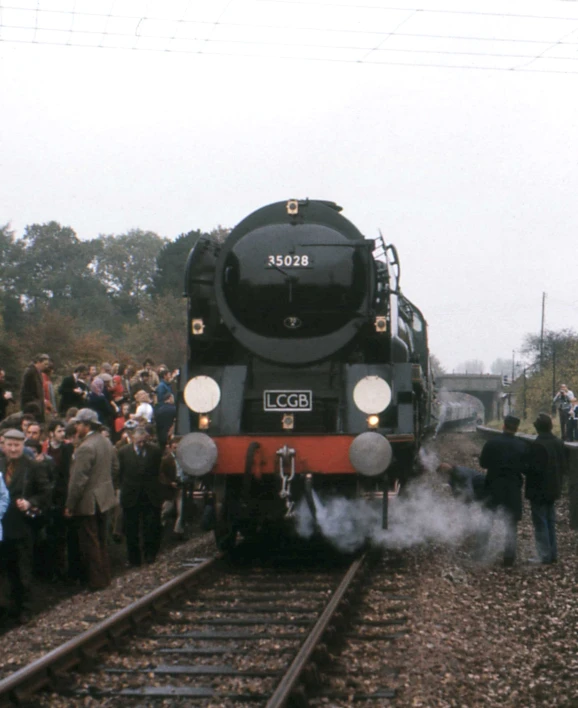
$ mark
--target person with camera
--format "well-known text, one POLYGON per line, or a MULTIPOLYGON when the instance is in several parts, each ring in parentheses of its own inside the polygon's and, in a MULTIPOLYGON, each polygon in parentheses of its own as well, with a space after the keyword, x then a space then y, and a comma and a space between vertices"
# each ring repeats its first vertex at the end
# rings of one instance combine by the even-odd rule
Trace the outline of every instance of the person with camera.
POLYGON ((3 433, 3 455, 0 459, 0 468, 10 495, 10 502, 2 522, 4 538, 1 548, 1 572, 9 579, 12 606, 8 609, 18 623, 28 622, 32 579, 34 531, 33 526, 35 519, 46 511, 50 505, 51 490, 46 471, 24 453, 25 434, 21 431, 14 428, 3 433))
POLYGON ((574 395, 565 384, 561 384, 558 392, 553 399, 552 404, 553 412, 558 411, 559 416, 562 440, 566 440, 568 432, 568 424, 570 413, 572 406, 572 399, 574 399, 574 395))

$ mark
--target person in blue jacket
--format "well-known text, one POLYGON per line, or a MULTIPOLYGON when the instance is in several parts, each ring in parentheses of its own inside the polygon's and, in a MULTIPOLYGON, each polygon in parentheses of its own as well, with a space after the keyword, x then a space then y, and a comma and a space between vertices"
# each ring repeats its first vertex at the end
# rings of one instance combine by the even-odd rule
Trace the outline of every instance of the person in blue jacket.
POLYGON ((0 543, 3 539, 3 530, 1 522, 4 516, 9 505, 10 498, 9 493, 4 480, 2 473, 0 473, 0 543))

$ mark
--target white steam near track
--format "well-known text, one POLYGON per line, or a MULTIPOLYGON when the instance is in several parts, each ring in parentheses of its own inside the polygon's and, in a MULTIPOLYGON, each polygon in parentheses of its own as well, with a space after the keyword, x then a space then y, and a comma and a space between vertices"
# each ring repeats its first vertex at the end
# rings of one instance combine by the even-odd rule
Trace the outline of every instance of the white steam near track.
MULTIPOLYGON (((413 483, 403 495, 390 500, 388 530, 381 529, 382 516, 381 501, 351 500, 341 499, 321 500, 314 495, 318 527, 323 535, 337 548, 344 552, 353 552, 366 543, 391 549, 402 550, 428 543, 446 545, 455 547, 475 539, 477 534, 491 531, 490 538, 483 560, 493 560, 502 544, 506 526, 500 514, 490 511, 475 503, 468 504, 452 496, 449 490, 435 488, 430 482, 439 462, 436 453, 422 449, 420 456, 421 462, 426 471, 425 477, 413 483)), ((308 538, 314 534, 315 526, 311 513, 304 498, 296 509, 297 531, 301 536, 308 538)))

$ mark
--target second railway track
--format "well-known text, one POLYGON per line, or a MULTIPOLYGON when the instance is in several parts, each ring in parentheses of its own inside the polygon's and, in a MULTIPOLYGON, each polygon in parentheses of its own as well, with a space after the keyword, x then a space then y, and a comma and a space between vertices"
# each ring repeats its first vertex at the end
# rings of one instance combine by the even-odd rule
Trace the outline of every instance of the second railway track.
POLYGON ((253 559, 250 552, 233 564, 222 558, 204 562, 117 613, 0 682, 0 705, 22 704, 33 699, 35 705, 189 705, 224 706, 259 704, 268 706, 305 705, 318 699, 335 704, 365 701, 382 706, 395 697, 391 684, 395 668, 387 665, 387 646, 406 631, 406 611, 411 598, 404 594, 403 573, 394 559, 367 554, 348 560, 316 554, 309 548, 303 557, 290 550, 283 556, 278 553, 270 560, 253 559), (377 657, 377 673, 358 660, 360 655, 377 657))

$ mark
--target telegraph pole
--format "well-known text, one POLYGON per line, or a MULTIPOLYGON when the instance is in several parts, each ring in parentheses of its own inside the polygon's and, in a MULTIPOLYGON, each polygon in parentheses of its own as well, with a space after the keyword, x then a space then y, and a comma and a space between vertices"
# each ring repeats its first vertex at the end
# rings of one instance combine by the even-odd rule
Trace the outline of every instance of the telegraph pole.
POLYGON ((542 310, 541 323, 540 346, 540 369, 544 368, 543 367, 544 361, 544 337, 545 315, 545 308, 546 294, 547 293, 543 292, 542 297, 542 310))

